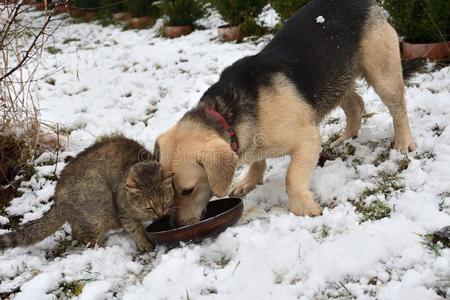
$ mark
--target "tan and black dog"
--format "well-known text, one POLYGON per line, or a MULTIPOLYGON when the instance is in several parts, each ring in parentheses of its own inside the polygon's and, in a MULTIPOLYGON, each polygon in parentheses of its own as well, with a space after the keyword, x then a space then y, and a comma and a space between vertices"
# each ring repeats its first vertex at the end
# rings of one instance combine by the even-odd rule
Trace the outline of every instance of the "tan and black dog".
POLYGON ((262 182, 266 164, 265 159, 288 155, 292 158, 287 171, 286 182, 290 210, 295 214, 313 216, 321 214, 321 208, 314 200, 309 188, 310 176, 317 162, 321 146, 319 124, 327 114, 340 105, 345 112, 347 120, 346 128, 338 143, 357 136, 360 127, 364 105, 362 98, 355 92, 355 80, 361 76, 374 88, 392 115, 395 132, 395 150, 410 151, 416 147, 410 130, 404 95, 404 82, 397 34, 383 17, 380 7, 372 0, 314 0, 295 14, 274 37, 272 41, 258 54, 243 58, 224 70, 219 81, 207 90, 196 107, 191 110, 173 127, 158 138, 155 148, 163 168, 175 173, 174 180, 176 213, 174 220, 179 226, 199 222, 211 196, 224 197, 229 190, 237 166, 247 163, 251 164, 247 174, 234 190, 233 195, 245 195, 262 182))

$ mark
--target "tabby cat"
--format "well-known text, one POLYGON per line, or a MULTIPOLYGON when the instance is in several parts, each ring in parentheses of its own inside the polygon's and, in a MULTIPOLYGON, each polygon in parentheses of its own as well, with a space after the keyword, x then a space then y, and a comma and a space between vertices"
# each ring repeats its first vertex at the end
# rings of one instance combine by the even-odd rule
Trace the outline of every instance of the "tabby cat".
POLYGON ((104 245, 106 235, 110 230, 124 229, 132 235, 139 250, 144 251, 152 250, 153 246, 146 236, 142 221, 153 220, 160 218, 168 213, 173 200, 172 174, 165 174, 160 167, 159 163, 151 159, 152 155, 142 146, 136 142, 122 136, 102 137, 94 144, 72 159, 63 170, 55 188, 54 205, 41 219, 25 224, 16 231, 0 235, 0 249, 33 244, 45 238, 55 232, 66 222, 71 226, 73 239, 89 245, 104 245))

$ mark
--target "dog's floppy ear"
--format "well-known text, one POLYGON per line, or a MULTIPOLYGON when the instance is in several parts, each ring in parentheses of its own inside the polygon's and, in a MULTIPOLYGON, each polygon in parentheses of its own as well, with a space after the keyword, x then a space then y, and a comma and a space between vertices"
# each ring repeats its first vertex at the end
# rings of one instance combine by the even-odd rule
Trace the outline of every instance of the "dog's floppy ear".
POLYGON ((216 197, 224 197, 226 194, 230 186, 237 166, 238 156, 233 151, 228 143, 220 139, 218 139, 207 143, 206 147, 201 153, 198 161, 205 169, 210 187, 216 197))

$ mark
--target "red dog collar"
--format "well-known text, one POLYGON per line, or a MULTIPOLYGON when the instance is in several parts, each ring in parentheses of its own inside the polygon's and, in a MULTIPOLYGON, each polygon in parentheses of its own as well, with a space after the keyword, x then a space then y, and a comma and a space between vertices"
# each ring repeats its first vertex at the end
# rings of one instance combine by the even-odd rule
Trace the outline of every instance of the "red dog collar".
POLYGON ((236 133, 235 131, 229 124, 223 116, 223 115, 213 109, 209 108, 204 109, 213 117, 216 119, 226 132, 230 138, 230 145, 233 151, 237 154, 239 151, 239 145, 236 133))

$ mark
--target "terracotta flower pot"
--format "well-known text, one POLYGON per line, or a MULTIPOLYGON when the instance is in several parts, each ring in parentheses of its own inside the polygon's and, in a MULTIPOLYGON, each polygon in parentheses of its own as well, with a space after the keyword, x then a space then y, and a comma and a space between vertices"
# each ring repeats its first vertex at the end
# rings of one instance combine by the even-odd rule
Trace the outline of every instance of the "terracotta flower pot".
POLYGON ((88 22, 92 21, 95 17, 96 19, 97 13, 94 11, 86 11, 83 16, 83 19, 88 22))
POLYGON ((224 42, 229 41, 233 41, 242 39, 242 34, 239 26, 221 25, 218 29, 218 35, 220 40, 224 42))
POLYGON ((415 44, 403 41, 402 44, 402 49, 404 57, 408 59, 413 59, 421 57, 425 57, 434 60, 441 59, 446 57, 450 57, 450 41, 443 42, 437 43, 415 44))
POLYGON ((45 10, 46 8, 46 6, 44 2, 40 2, 42 3, 35 3, 34 6, 36 10, 45 10))
POLYGON ((67 13, 68 11, 68 7, 65 5, 62 4, 58 5, 55 9, 56 13, 60 14, 61 13, 67 13))
POLYGON ((163 33, 165 37, 174 38, 190 34, 193 30, 193 26, 191 25, 185 25, 181 26, 164 26, 163 31, 163 33))
POLYGON ((150 24, 151 20, 152 19, 148 16, 143 16, 145 17, 134 17, 130 19, 129 24, 131 28, 137 29, 141 29, 145 27, 150 24))
POLYGON ((71 17, 77 18, 82 17, 85 13, 86 12, 82 9, 75 7, 68 7, 68 11, 71 17))
POLYGON ((131 18, 131 14, 126 12, 117 12, 119 13, 114 13, 112 16, 114 20, 129 20, 131 18))

